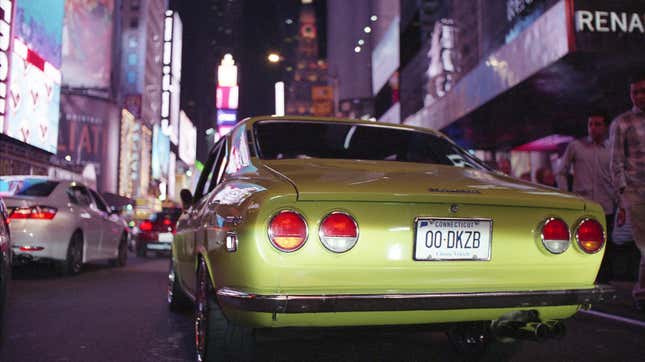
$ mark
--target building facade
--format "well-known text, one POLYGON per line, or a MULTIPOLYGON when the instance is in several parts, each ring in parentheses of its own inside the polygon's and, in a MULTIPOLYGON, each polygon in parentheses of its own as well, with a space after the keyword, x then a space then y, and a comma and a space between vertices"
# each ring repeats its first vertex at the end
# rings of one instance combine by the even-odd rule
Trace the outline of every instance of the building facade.
POLYGON ((286 114, 297 115, 334 116, 334 92, 328 81, 328 67, 326 61, 319 58, 318 39, 318 32, 316 24, 316 15, 313 5, 309 1, 302 4, 298 21, 299 28, 297 46, 295 56, 295 66, 293 72, 293 77, 289 83, 286 99, 286 114))

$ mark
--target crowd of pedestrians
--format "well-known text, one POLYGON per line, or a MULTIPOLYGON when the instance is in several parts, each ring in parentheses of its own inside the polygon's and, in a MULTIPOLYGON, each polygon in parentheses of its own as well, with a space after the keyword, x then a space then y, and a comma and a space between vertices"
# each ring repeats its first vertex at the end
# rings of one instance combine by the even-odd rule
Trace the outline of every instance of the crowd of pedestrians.
MULTIPOLYGON (((637 279, 632 292, 635 308, 645 312, 645 71, 629 79, 629 90, 632 108, 612 120, 605 111, 596 108, 587 114, 587 136, 570 142, 560 160, 554 174, 549 167, 542 167, 536 170, 536 182, 550 186, 556 186, 565 191, 570 191, 596 202, 602 206, 606 219, 608 242, 596 283, 607 283, 613 278, 611 265, 616 256, 616 249, 633 240, 640 254, 640 262, 637 279)), ((505 158, 497 162, 499 170, 510 175, 510 162, 505 158)), ((530 173, 524 173, 521 178, 530 180, 530 173)))

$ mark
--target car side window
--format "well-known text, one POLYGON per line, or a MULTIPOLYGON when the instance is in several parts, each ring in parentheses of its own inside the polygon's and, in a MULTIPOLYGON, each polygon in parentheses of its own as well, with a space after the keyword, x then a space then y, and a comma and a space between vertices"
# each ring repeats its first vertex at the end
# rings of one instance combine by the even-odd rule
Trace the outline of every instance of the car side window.
POLYGON ((97 207, 99 210, 104 212, 109 213, 108 207, 107 206, 102 199, 98 193, 91 189, 88 189, 92 195, 97 207))
POLYGON ((221 181, 223 175, 226 168, 226 143, 224 143, 219 152, 214 165, 212 174, 210 178, 210 184, 208 188, 208 193, 210 193, 221 181))
POLYGON ((194 201, 201 199, 204 194, 207 193, 210 188, 211 181, 213 176, 213 171, 217 162, 220 152, 224 147, 226 138, 222 138, 214 147, 209 156, 208 160, 207 160, 195 190, 194 197, 194 201))
POLYGON ((87 190, 84 187, 76 185, 78 186, 72 186, 68 188, 67 193, 69 198, 72 203, 82 206, 89 206, 91 203, 91 198, 87 190))

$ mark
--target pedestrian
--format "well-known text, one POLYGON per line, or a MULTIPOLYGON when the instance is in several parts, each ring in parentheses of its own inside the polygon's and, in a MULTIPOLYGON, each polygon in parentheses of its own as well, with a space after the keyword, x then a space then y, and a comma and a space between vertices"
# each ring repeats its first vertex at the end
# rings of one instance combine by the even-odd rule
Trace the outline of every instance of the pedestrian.
POLYGON ((610 128, 610 151, 612 183, 618 192, 620 206, 625 208, 631 224, 633 237, 641 255, 638 280, 635 284, 633 290, 633 296, 636 307, 641 310, 645 310, 645 111, 645 71, 631 78, 629 82, 630 96, 633 105, 632 109, 618 116, 613 122, 610 128))
MULTIPOLYGON (((587 136, 581 139, 577 139, 569 143, 561 159, 556 174, 558 187, 564 191, 570 190, 568 178, 570 169, 573 169, 573 184, 571 191, 582 197, 596 202, 602 206, 605 216, 608 236, 612 235, 617 197, 611 182, 610 161, 610 152, 608 138, 608 126, 609 118, 603 110, 594 110, 587 115, 587 136)), ((608 239, 600 270, 597 277, 597 283, 607 283, 612 279, 611 262, 613 254, 612 244, 608 239)))
POLYGON ((511 163, 509 159, 505 157, 502 157, 497 163, 497 169, 501 172, 505 174, 510 176, 511 174, 511 163))
POLYGON ((536 181, 541 184, 549 186, 554 187, 556 186, 555 177, 550 167, 541 167, 536 170, 536 181))

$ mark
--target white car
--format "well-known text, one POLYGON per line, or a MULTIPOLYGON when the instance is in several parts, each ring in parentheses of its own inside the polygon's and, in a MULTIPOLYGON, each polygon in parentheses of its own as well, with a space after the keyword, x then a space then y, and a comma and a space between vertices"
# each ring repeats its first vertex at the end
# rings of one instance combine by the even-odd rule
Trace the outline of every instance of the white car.
POLYGON ((95 191, 77 182, 54 179, 36 176, 0 176, 0 192, 8 209, 14 259, 17 263, 50 260, 55 262, 61 274, 78 274, 81 270, 83 263, 104 259, 108 259, 112 265, 124 266, 127 260, 127 246, 129 235, 127 224, 119 215, 111 211, 101 196, 95 191))

